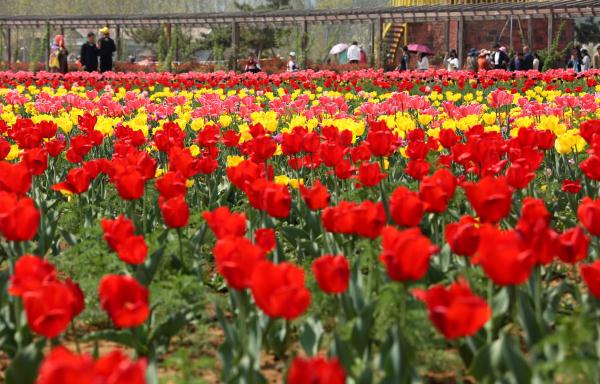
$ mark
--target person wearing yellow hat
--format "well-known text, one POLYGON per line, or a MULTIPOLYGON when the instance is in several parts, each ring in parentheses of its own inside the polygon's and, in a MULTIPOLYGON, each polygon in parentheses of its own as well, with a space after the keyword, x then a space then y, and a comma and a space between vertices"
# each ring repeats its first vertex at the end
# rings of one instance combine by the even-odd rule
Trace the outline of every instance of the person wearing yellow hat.
POLYGON ((102 35, 97 44, 98 50, 98 54, 100 61, 100 72, 104 72, 111 71, 113 66, 112 57, 113 53, 116 51, 116 45, 113 39, 109 37, 110 32, 108 27, 102 27, 99 31, 102 35))

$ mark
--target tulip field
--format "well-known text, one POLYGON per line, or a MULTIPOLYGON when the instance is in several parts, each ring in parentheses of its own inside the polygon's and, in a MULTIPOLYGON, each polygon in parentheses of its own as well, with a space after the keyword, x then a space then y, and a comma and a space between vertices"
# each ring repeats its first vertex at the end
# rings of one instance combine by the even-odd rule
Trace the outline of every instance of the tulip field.
POLYGON ((340 73, 307 71, 281 74, 189 73, 116 74, 0 72, 0 381, 19 384, 260 383, 599 383, 600 371, 600 71, 502 72, 392 72, 364 70, 340 73))

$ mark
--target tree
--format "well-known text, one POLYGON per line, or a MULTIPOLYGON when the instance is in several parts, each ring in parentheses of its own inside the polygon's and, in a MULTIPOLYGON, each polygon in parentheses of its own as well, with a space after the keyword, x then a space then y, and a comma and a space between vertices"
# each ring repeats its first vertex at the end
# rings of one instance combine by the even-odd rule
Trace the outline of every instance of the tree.
POLYGON ((152 46, 158 43, 161 33, 161 27, 155 27, 153 28, 141 28, 131 29, 127 31, 127 35, 133 39, 136 43, 141 44, 145 47, 152 46))
MULTIPOLYGON (((260 57, 263 51, 277 48, 279 41, 291 32, 287 29, 277 29, 270 27, 261 28, 259 27, 252 27, 250 28, 245 28, 240 31, 240 45, 243 50, 249 50, 259 57, 260 57)), ((290 8, 290 0, 268 0, 262 5, 254 7, 236 2, 235 6, 241 11, 247 12, 281 10, 290 8)))
POLYGON ((575 26, 576 38, 577 41, 583 44, 592 44, 600 42, 600 23, 596 22, 595 18, 590 17, 578 25, 575 26))

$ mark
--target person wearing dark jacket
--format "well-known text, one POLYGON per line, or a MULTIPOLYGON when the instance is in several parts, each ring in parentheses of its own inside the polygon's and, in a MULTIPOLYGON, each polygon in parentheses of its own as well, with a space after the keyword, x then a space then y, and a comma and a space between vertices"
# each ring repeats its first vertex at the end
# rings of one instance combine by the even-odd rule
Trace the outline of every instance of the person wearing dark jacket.
POLYGON ((98 70, 98 49, 96 45, 95 36, 94 32, 89 32, 87 36, 87 41, 81 46, 80 57, 80 62, 82 66, 82 69, 88 72, 93 72, 98 70))
POLYGON ((534 56, 529 47, 530 46, 524 46, 523 49, 523 70, 532 70, 533 66, 534 56))
POLYGON ((98 55, 100 59, 100 72, 104 72, 111 71, 113 66, 112 59, 112 54, 116 51, 116 47, 115 43, 113 39, 109 37, 109 31, 108 27, 105 27, 100 30, 100 32, 103 36, 98 41, 97 47, 98 49, 98 55))

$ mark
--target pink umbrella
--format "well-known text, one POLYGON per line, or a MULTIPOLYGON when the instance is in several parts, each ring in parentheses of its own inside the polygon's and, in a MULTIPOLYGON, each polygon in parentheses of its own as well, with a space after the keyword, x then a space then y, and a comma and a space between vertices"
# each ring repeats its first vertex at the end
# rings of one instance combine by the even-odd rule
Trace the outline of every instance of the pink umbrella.
POLYGON ((433 52, 429 47, 421 44, 411 44, 409 45, 408 46, 408 50, 411 52, 418 52, 431 55, 433 52))

